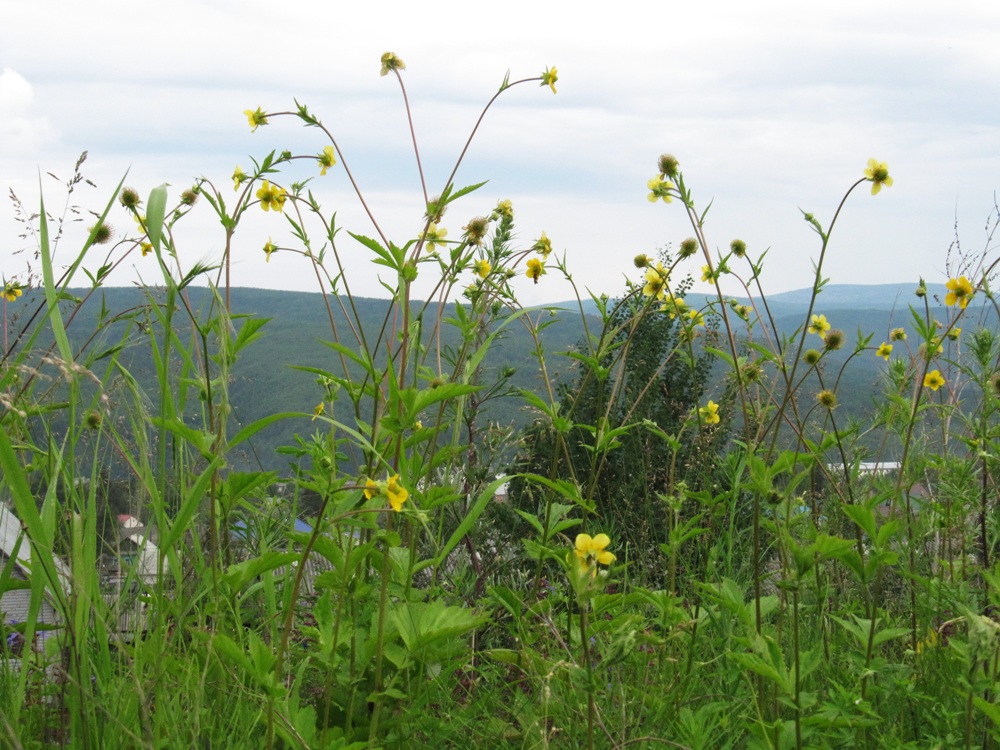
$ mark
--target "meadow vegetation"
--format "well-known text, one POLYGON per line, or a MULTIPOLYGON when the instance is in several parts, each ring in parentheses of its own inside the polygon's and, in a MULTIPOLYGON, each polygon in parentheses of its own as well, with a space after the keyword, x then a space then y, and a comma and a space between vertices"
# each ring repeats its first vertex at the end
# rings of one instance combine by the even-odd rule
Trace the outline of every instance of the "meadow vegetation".
MULTIPOLYGON (((413 236, 393 240, 370 211, 371 236, 342 228, 309 188, 313 179, 343 179, 369 211, 335 134, 306 105, 245 111, 250 130, 298 121, 317 136, 314 153, 270 152, 218 182, 203 177, 175 197, 162 185, 142 195, 123 180, 96 212, 86 240, 67 262, 66 237, 84 159, 76 165, 62 215, 14 201, 39 263, 37 304, 26 306, 27 279, 3 278, 4 347, 0 368, 0 495, 20 520, 30 565, 8 548, 0 559, 0 591, 27 596, 29 616, 0 632, 0 744, 13 748, 412 748, 990 748, 1000 739, 1000 591, 995 504, 1000 466, 1000 334, 965 320, 973 300, 999 312, 992 290, 1000 208, 989 217, 982 251, 948 250, 945 308, 933 307, 923 279, 916 280, 906 327, 847 334, 823 308, 824 265, 840 211, 893 185, 889 168, 873 158, 861 167, 828 220, 803 213, 816 235, 814 294, 795 329, 778 326, 767 301, 765 254, 739 240, 710 241, 706 211, 674 156, 660 156, 646 190, 651 209, 684 213, 691 236, 670 238, 670 252, 635 256, 635 276, 618 299, 579 293, 582 337, 573 347, 546 348, 550 312, 520 305, 518 289, 571 275, 572 252, 560 255, 541 227, 522 227, 518 242, 513 201, 476 206, 478 185, 455 185, 453 179, 490 106, 511 87, 535 84, 556 93, 557 70, 533 77, 501 82, 438 193, 427 189, 416 136, 412 140, 423 193, 415 202, 413 236), (316 279, 329 329, 319 358, 286 364, 310 376, 310 401, 245 421, 234 418, 233 373, 266 333, 269 319, 238 312, 230 279, 234 235, 248 211, 271 215, 275 233, 260 238, 257 262, 296 263, 316 279), (101 307, 93 330, 76 331, 77 314, 126 259, 141 256, 159 273, 141 303, 123 311, 101 307), (112 593, 98 563, 116 547, 106 512, 131 506, 156 541, 155 571, 126 562, 112 593), (189 266, 181 264, 174 229, 197 209, 217 217, 221 257, 189 266), (509 368, 484 365, 514 328, 530 339, 540 378, 535 388, 519 386, 509 368), (880 358, 881 390, 865 413, 846 418, 841 405, 852 366, 880 358), (246 466, 247 446, 276 422, 295 427, 281 449, 290 472, 246 466), (351 289, 364 257, 374 265, 389 299, 373 327, 351 289), (531 410, 532 420, 518 431, 491 418, 497 401, 531 410), (128 477, 128 501, 107 499, 110 471, 128 477), (692 273, 717 290, 714 301, 693 303, 692 273), (139 348, 152 371, 138 379, 128 363, 139 348), (435 282, 425 302, 410 293, 417 278, 435 282), (743 289, 740 301, 722 293, 722 279, 743 289)), ((412 133, 401 59, 386 52, 380 72, 398 84, 412 133)))

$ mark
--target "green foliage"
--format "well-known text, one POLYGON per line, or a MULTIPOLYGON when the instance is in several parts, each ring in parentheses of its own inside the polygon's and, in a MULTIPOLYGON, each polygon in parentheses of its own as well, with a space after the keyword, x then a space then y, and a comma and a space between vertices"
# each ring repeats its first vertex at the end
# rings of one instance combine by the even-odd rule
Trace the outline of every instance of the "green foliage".
MULTIPOLYGON (((424 223, 417 235, 393 242, 373 215, 368 234, 352 233, 349 268, 335 218, 293 173, 296 160, 350 174, 334 135, 304 104, 286 112, 246 111, 252 129, 292 116, 329 142, 316 154, 272 151, 218 186, 203 177, 171 207, 167 185, 152 189, 144 206, 136 189, 120 187, 94 214, 102 224, 118 201, 138 228, 94 261, 95 225, 58 275, 55 259, 76 205, 57 217, 16 204, 37 247, 42 279, 34 292, 3 278, 4 351, 0 364, 0 494, 4 503, 0 565, 0 744, 6 747, 529 748, 864 748, 995 747, 1000 739, 1000 576, 995 501, 1000 473, 1000 356, 993 294, 995 213, 982 254, 949 253, 943 308, 921 278, 907 327, 878 334, 868 317, 822 305, 832 289, 822 271, 837 217, 853 192, 868 180, 888 188, 888 168, 872 160, 828 224, 804 212, 819 241, 812 294, 793 320, 763 295, 764 257, 737 240, 713 255, 701 208, 673 156, 661 156, 648 196, 686 214, 693 235, 679 243, 676 258, 635 258, 641 276, 619 300, 577 299, 578 313, 522 308, 517 284, 571 274, 544 233, 532 245, 518 243, 512 203, 503 200, 447 240, 443 213, 475 200, 482 183, 455 188, 461 156, 436 197, 424 189, 414 210, 424 223), (229 286, 234 236, 247 212, 259 209, 289 227, 292 246, 265 244, 263 262, 299 262, 318 279, 321 296, 249 293, 229 286), (191 210, 206 210, 221 226, 221 257, 185 266, 174 229, 191 210), (160 273, 155 285, 128 292, 103 288, 116 264, 143 253, 160 273), (694 257, 709 285, 727 276, 746 296, 695 301, 686 265, 694 257), (362 256, 375 265, 389 300, 363 300, 349 292, 362 256), (433 280, 432 302, 413 298, 417 278, 433 280), (508 426, 519 410, 533 418, 521 433, 508 426), (317 303, 320 315, 299 313, 298 301, 317 303), (872 362, 882 378, 872 400, 872 362)), ((527 81, 555 87, 555 67, 537 77, 502 83, 498 94, 527 81)), ((402 85, 403 61, 387 52, 382 68, 402 85)), ((82 182, 80 158, 66 191, 82 182)))

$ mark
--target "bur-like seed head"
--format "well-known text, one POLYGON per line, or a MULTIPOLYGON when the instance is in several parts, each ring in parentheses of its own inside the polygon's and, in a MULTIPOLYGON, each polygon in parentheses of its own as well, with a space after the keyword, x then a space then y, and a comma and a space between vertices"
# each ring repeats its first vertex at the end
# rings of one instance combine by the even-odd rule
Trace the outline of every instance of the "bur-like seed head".
POLYGON ((94 244, 106 244, 111 240, 114 234, 113 226, 105 222, 101 222, 89 228, 91 239, 94 244))
POLYGON ((822 390, 817 395, 817 399, 821 406, 822 406, 828 410, 832 410, 836 406, 837 402, 836 396, 834 392, 829 390, 822 390))
POLYGON ((672 178, 676 177, 679 171, 679 162, 672 154, 662 154, 658 160, 658 166, 660 174, 665 178, 672 178))
POLYGON ((139 194, 134 188, 126 187, 122 189, 119 195, 119 201, 123 207, 132 209, 136 208, 140 205, 141 201, 139 194))
POLYGON ((824 341, 824 346, 826 350, 831 351, 839 350, 843 345, 845 338, 844 332, 838 329, 832 329, 825 334, 824 341))
POLYGON ((699 246, 698 241, 694 238, 687 238, 680 243, 679 253, 682 258, 687 258, 695 254, 698 250, 699 246))

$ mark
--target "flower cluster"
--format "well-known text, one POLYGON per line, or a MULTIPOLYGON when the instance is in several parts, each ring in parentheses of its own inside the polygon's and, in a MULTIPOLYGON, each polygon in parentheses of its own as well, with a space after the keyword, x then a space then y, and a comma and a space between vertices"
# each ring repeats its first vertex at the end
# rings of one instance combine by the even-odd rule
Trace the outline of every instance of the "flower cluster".
POLYGON ((824 315, 813 314, 807 332, 816 334, 822 337, 830 330, 831 326, 824 315))
POLYGON ((679 161, 671 154, 662 154, 657 160, 658 174, 646 182, 649 192, 647 199, 653 203, 662 200, 666 203, 671 203, 676 187, 670 180, 676 178, 679 173, 679 161))
POLYGON ((957 305, 964 310, 973 296, 974 292, 972 285, 964 275, 957 278, 952 278, 945 284, 948 291, 945 298, 945 305, 950 306, 957 305))
POLYGON ((665 300, 669 278, 669 270, 664 267, 663 264, 658 262, 655 267, 649 266, 645 273, 645 284, 642 291, 646 297, 654 298, 660 301, 665 300))
POLYGON ((256 193, 256 196, 259 200, 262 208, 265 212, 271 210, 278 212, 282 212, 287 196, 287 192, 282 188, 276 185, 272 185, 269 181, 264 180, 261 186, 256 193))
POLYGON ((273 243, 270 237, 263 247, 263 251, 266 256, 266 262, 269 262, 271 254, 277 251, 277 246, 273 244, 273 243))
POLYGON ((544 230, 531 248, 531 249, 542 256, 543 260, 547 260, 548 256, 552 251, 552 246, 551 241, 547 236, 544 230))
POLYGON ((609 565, 615 561, 616 556, 612 553, 605 550, 610 544, 610 539, 607 534, 601 533, 593 537, 585 533, 576 535, 575 542, 575 554, 581 568, 590 568, 599 565, 609 565))
POLYGON ((935 369, 927 373, 924 378, 923 383, 924 387, 932 391, 936 391, 947 383, 939 370, 935 369))
POLYGON ((444 228, 439 228, 436 223, 430 223, 423 235, 422 239, 424 240, 427 251, 432 254, 437 252, 437 247, 444 245, 448 231, 444 228))
POLYGON ((875 195, 879 193, 883 185, 890 188, 893 184, 893 180, 889 174, 889 171, 886 163, 869 158, 864 174, 866 179, 872 182, 871 194, 875 195))
POLYGON ((541 81, 540 86, 549 86, 554 95, 556 92, 557 94, 555 84, 558 80, 557 68, 554 66, 550 68, 547 67, 545 71, 540 75, 541 81))
POLYGON ((659 176, 648 179, 647 186, 650 192, 646 195, 649 202, 654 203, 661 199, 666 203, 672 202, 672 195, 671 191, 675 190, 675 185, 659 176))
POLYGON ((399 475, 397 474, 390 477, 384 482, 376 482, 369 478, 366 481, 364 491, 365 498, 370 500, 374 497, 382 495, 386 496, 393 510, 397 512, 400 512, 409 495, 408 491, 399 483, 399 475))
POLYGON ((23 291, 21 284, 16 281, 4 281, 2 293, 0 291, 0 296, 7 302, 14 302, 22 295, 23 291))
POLYGON ((248 109, 243 111, 248 119, 248 123, 251 128, 251 131, 254 132, 260 126, 268 124, 267 116, 260 107, 253 110, 248 109))
POLYGON ((320 172, 321 176, 325 176, 329 168, 333 167, 336 163, 335 149, 332 145, 324 146, 323 152, 316 157, 321 170, 320 172))
POLYGON ((531 279, 537 284, 540 277, 546 273, 543 262, 540 261, 536 258, 530 258, 526 264, 526 276, 531 279))
POLYGON ((708 425, 714 425, 720 423, 720 417, 718 413, 718 405, 710 399, 705 406, 698 409, 699 415, 703 424, 708 425))
POLYGON ((381 57, 381 63, 380 76, 385 76, 391 71, 406 70, 406 65, 394 52, 385 52, 381 57))
POLYGON ((473 265, 473 272, 485 281, 491 270, 491 264, 486 260, 476 260, 473 265))

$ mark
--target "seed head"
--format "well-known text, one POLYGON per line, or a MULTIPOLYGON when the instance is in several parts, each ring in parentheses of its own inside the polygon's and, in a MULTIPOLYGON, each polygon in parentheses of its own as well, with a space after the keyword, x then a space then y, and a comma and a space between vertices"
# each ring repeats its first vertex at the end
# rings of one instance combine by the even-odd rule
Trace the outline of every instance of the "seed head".
POLYGON ((658 160, 658 166, 661 176, 665 178, 673 178, 677 176, 679 169, 679 162, 672 154, 662 154, 658 160))
POLYGON ((824 341, 824 348, 828 351, 835 351, 840 349, 843 345, 845 337, 844 332, 838 329, 832 329, 825 334, 824 341))
POLYGON ((105 222, 101 222, 89 228, 91 240, 93 244, 106 244, 112 239, 114 232, 113 227, 105 222))
POLYGON ((815 349, 807 349, 803 355, 803 361, 810 366, 815 366, 819 361, 821 357, 821 353, 815 349))
POLYGON ((821 406, 822 406, 828 410, 832 410, 836 405, 837 401, 835 393, 829 390, 822 390, 817 395, 817 399, 821 406))
POLYGON ((680 243, 679 253, 682 258, 687 258, 695 254, 698 250, 699 246, 698 241, 694 238, 687 238, 680 243))
POLYGON ((489 227, 489 220, 485 217, 480 216, 472 218, 467 225, 463 227, 466 240, 473 245, 481 245, 485 237, 489 227))
POLYGON ((736 257, 743 258, 746 253, 746 243, 740 239, 734 239, 731 243, 730 248, 732 252, 736 257))
POLYGON ((140 205, 141 201, 139 194, 134 188, 128 187, 122 189, 119 195, 119 201, 124 208, 134 209, 140 205))

